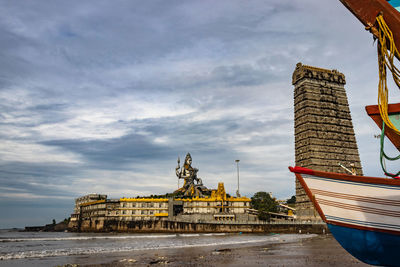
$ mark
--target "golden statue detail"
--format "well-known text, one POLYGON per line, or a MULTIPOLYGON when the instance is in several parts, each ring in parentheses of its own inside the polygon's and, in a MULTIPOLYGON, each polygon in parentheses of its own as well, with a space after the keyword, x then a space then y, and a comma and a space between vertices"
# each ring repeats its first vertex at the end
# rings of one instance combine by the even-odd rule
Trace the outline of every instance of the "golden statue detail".
POLYGON ((175 191, 174 193, 183 193, 184 196, 190 196, 203 197, 203 192, 208 191, 208 190, 203 184, 201 178, 198 178, 197 175, 198 169, 191 166, 192 162, 192 158, 189 152, 186 156, 185 161, 182 167, 180 167, 180 160, 178 156, 178 165, 176 168, 176 176, 180 179, 184 179, 184 183, 182 187, 175 191))

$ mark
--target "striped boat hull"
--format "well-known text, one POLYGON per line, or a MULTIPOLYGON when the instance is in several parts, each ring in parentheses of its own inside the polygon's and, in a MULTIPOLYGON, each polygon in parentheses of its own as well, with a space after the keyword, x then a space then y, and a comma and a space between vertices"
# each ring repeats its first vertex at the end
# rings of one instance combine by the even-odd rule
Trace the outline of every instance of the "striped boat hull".
POLYGON ((400 261, 393 252, 400 251, 400 181, 391 179, 382 178, 366 177, 316 171, 299 167, 289 168, 294 173, 322 218, 327 224, 335 238, 347 251, 360 260, 369 264, 391 266, 400 266, 400 261))

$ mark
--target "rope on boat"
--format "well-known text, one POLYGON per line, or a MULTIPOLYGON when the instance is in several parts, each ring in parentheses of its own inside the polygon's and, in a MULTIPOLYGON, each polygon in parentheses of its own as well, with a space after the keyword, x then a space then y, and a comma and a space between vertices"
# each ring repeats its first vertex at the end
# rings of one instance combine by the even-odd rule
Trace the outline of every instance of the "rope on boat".
POLYGON ((379 78, 378 91, 378 104, 381 116, 385 124, 390 128, 396 133, 400 135, 400 131, 393 125, 389 118, 388 111, 388 90, 386 72, 386 67, 391 71, 393 79, 399 89, 400 89, 400 71, 394 64, 394 56, 400 58, 400 54, 396 47, 394 42, 393 35, 389 27, 385 22, 381 13, 376 18, 378 29, 378 46, 377 44, 378 52, 379 78))
POLYGON ((390 177, 399 179, 400 171, 399 171, 395 174, 387 172, 384 162, 384 158, 391 161, 399 160, 400 159, 400 155, 399 155, 396 157, 391 157, 387 155, 384 151, 384 146, 385 128, 385 122, 383 122, 381 135, 380 140, 380 148, 381 146, 380 153, 380 161, 383 172, 384 170, 385 175, 390 176, 390 177))

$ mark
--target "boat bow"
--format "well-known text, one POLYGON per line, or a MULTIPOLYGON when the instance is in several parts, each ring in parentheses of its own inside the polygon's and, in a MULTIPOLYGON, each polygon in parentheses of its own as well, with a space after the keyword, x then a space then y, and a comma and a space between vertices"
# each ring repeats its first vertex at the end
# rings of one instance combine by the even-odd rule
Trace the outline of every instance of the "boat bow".
POLYGON ((398 266, 400 262, 394 256, 400 248, 400 181, 391 179, 350 175, 318 171, 300 167, 289 167, 290 171, 294 173, 314 205, 322 219, 327 223, 330 230, 341 245, 354 256, 366 263, 393 266, 398 266))

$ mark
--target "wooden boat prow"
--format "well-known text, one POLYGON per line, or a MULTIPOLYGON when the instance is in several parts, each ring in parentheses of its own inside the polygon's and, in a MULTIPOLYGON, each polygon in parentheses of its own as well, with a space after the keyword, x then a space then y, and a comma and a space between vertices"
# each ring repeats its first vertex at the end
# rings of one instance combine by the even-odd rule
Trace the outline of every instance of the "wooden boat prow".
POLYGON ((360 260, 368 264, 390 266, 400 266, 400 262, 397 256, 400 246, 400 180, 384 178, 368 177, 318 171, 300 167, 289 167, 290 171, 294 173, 321 217, 327 224, 335 239, 351 254, 360 260))
MULTIPOLYGON (((373 119, 380 129, 382 129, 383 120, 380 114, 378 105, 370 105, 365 107, 367 114, 373 119)), ((389 127, 385 127, 385 134, 388 139, 393 143, 396 148, 400 151, 400 135, 396 133, 391 129, 389 127)), ((389 104, 388 107, 388 113, 391 118, 393 124, 393 120, 397 120, 397 123, 400 124, 400 103, 396 103, 398 104, 389 104)))
MULTIPOLYGON (((400 249, 400 180, 394 179, 359 176, 313 170, 296 166, 288 168, 293 172, 321 217, 327 224, 331 232, 338 242, 353 256, 366 263, 375 265, 392 266, 400 266, 398 256, 400 249)), ((374 36, 380 44, 385 44, 390 51, 394 51, 392 43, 400 50, 400 5, 398 1, 392 0, 340 0, 346 8, 353 13, 374 36), (390 29, 392 36, 386 33, 382 39, 382 20, 390 29)), ((396 129, 400 129, 400 103, 398 104, 388 104, 389 119, 396 129)), ((378 105, 366 106, 367 113, 382 130, 383 124, 378 105)), ((400 152, 400 136, 386 125, 384 133, 400 152)), ((400 60, 400 53, 395 53, 396 58, 400 60)), ((383 55, 383 51, 379 50, 379 55, 383 55)))

